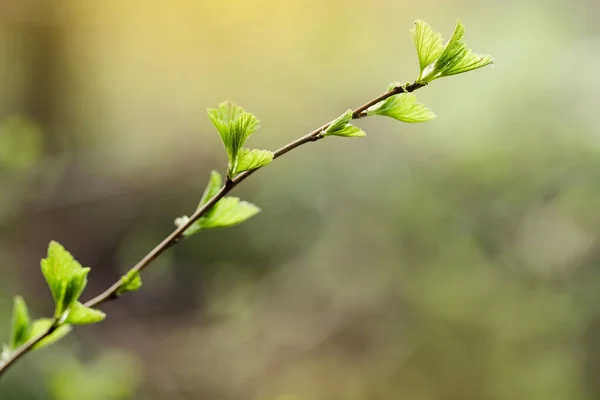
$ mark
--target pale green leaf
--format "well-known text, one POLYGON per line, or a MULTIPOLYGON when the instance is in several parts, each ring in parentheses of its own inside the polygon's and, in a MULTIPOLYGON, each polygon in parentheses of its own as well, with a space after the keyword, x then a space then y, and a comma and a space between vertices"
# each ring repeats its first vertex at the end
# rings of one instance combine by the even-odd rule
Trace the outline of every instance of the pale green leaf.
POLYGON ((473 53, 469 51, 459 62, 451 66, 444 71, 440 76, 449 76, 463 73, 467 72, 484 67, 488 65, 492 65, 493 61, 492 57, 488 55, 482 55, 473 53))
POLYGON ((273 152, 266 150, 252 149, 242 148, 239 153, 235 173, 239 173, 244 171, 256 169, 264 166, 268 164, 272 161, 274 156, 273 152))
POLYGON ((361 129, 351 124, 347 124, 346 126, 339 130, 329 133, 323 135, 326 136, 332 136, 353 137, 362 137, 366 136, 366 133, 361 129))
POLYGON ((203 217, 198 220, 197 223, 200 229, 205 229, 221 227, 228 227, 236 225, 245 221, 257 214, 261 210, 256 206, 246 201, 242 201, 236 197, 225 197, 216 204, 214 212, 207 218, 203 217))
POLYGON ((72 305, 68 311, 68 316, 65 323, 73 325, 78 325, 91 324, 99 322, 105 319, 106 314, 100 310, 89 308, 77 301, 72 305))
POLYGON ((433 30, 432 26, 421 20, 417 20, 415 23, 415 27, 410 31, 419 61, 421 74, 419 80, 421 79, 424 71, 427 67, 437 60, 444 50, 443 40, 441 34, 433 30))
POLYGON ((21 296, 15 296, 13 309, 11 335, 9 347, 14 350, 23 344, 29 339, 31 328, 31 322, 28 310, 25 302, 21 296))
POLYGON ((351 109, 349 109, 329 124, 329 126, 325 130, 323 134, 325 135, 334 134, 332 133, 343 129, 352 119, 352 115, 353 113, 351 109))
MULTIPOLYGON (((200 220, 197 220, 189 227, 184 231, 183 236, 185 237, 189 237, 197 233, 203 229, 203 227, 200 222, 200 220)), ((179 219, 179 223, 180 223, 184 222, 182 218, 179 219)), ((176 225, 178 223, 177 219, 176 221, 176 225)), ((188 220, 189 222, 189 219, 187 216, 188 220)))
MULTIPOLYGON (((47 346, 56 342, 61 339, 69 333, 72 329, 71 325, 62 325, 57 328, 49 335, 37 343, 32 349, 39 349, 47 346)), ((43 318, 34 321, 32 325, 32 329, 30 335, 30 340, 42 334, 48 330, 52 326, 53 320, 47 318, 43 318)))
POLYGON ((87 267, 74 272, 69 281, 63 283, 64 288, 62 300, 57 307, 56 312, 56 317, 60 316, 65 311, 71 307, 79 298, 85 288, 87 281, 87 275, 91 269, 87 267))
POLYGON ((419 79, 425 82, 430 82, 435 79, 446 76, 454 75, 466 72, 493 64, 493 59, 488 55, 480 55, 472 52, 466 45, 464 38, 465 28, 459 19, 451 38, 445 46, 442 52, 434 63, 428 65, 421 73, 419 79))
MULTIPOLYGON (((205 204, 218 193, 222 186, 222 177, 218 172, 213 170, 209 179, 209 181, 197 208, 201 208, 205 204)), ((183 234, 184 237, 188 237, 198 232, 201 228, 197 221, 189 227, 183 234)), ((186 224, 190 221, 188 216, 183 216, 175 219, 175 226, 181 226, 186 224)), ((204 218, 209 218, 214 211, 216 206, 213 206, 205 213, 204 218)))
POLYGON ((222 177, 218 172, 213 170, 211 173, 207 186, 199 203, 198 208, 199 208, 207 202, 213 197, 214 197, 221 188, 222 184, 222 177))
POLYGON ((117 295, 121 295, 128 292, 133 292, 138 290, 142 285, 142 280, 139 271, 131 270, 128 273, 121 277, 121 285, 117 291, 117 295))
POLYGON ((215 109, 208 109, 208 113, 209 117, 219 132, 228 155, 229 163, 229 172, 234 173, 239 152, 250 135, 256 131, 259 127, 259 121, 254 115, 245 111, 241 107, 230 102, 223 102, 215 109))
POLYGON ((83 291, 87 282, 87 274, 90 268, 83 268, 64 247, 57 242, 51 241, 49 245, 47 258, 41 261, 41 269, 50 289, 55 302, 55 316, 61 315, 73 302, 77 300, 83 291))
MULTIPOLYGON (((389 97, 385 100, 371 107, 367 111, 367 115, 381 115, 390 117, 404 122, 413 123, 425 122, 433 119, 437 116, 427 107, 418 101, 415 95, 411 93, 402 93, 389 97)), ((396 87, 398 84, 391 84, 390 87, 396 87)))
POLYGON ((51 291, 51 292, 56 304, 61 299, 62 295, 63 287, 62 283, 70 278, 74 270, 82 267, 74 259, 71 254, 64 249, 64 247, 57 242, 51 241, 49 245, 47 258, 41 260, 41 269, 51 291))
POLYGON ((353 115, 353 111, 349 108, 345 113, 339 116, 336 120, 332 121, 328 127, 323 131, 322 136, 333 136, 356 137, 361 137, 366 136, 366 133, 359 128, 354 125, 347 123, 352 120, 353 115))

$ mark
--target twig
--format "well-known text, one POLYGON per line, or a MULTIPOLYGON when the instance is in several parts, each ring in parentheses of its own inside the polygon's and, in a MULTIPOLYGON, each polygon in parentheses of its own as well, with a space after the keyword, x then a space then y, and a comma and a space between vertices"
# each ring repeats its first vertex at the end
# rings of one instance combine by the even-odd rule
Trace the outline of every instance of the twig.
MULTIPOLYGON (((142 258, 129 272, 141 272, 164 252, 179 241, 185 231, 196 221, 203 216, 220 200, 224 197, 239 184, 259 169, 255 169, 240 173, 232 179, 228 179, 218 192, 192 215, 186 223, 181 225, 176 229, 159 244, 142 258)), ((410 93, 426 85, 418 81, 404 86, 398 86, 353 110, 352 119, 358 119, 366 116, 365 111, 371 107, 392 96, 402 93, 410 93)), ((56 320, 52 325, 44 332, 31 340, 12 353, 0 366, 0 377, 18 360, 33 349, 36 344, 54 332, 57 327, 56 320)), ((304 144, 322 139, 322 134, 332 122, 330 122, 274 151, 274 158, 277 158, 304 144)), ((102 293, 85 303, 85 307, 95 308, 110 300, 114 300, 119 297, 117 293, 122 283, 120 279, 102 293)))

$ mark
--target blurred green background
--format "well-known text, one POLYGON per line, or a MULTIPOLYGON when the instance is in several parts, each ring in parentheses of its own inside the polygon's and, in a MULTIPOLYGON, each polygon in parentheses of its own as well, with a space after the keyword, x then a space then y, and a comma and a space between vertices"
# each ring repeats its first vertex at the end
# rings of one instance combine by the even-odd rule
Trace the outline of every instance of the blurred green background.
POLYGON ((171 249, 145 273, 143 290, 104 307, 109 317, 101 324, 77 329, 59 344, 26 357, 0 380, 0 399, 109 400, 147 399, 354 400, 584 400, 600 398, 600 151, 598 111, 600 107, 600 8, 595 0, 482 1, 300 0, 153 1, 4 0, 0 2, 0 317, 0 342, 8 340, 13 295, 23 294, 35 317, 50 315, 53 305, 38 266, 51 238, 60 242, 92 270, 85 299, 98 294, 174 228, 173 219, 194 210, 212 168, 224 171, 227 157, 204 109, 231 99, 259 117, 263 128, 250 139, 253 146, 274 149, 380 94, 390 82, 416 79, 418 66, 409 33, 415 19, 424 19, 449 38, 458 16, 467 27, 467 46, 495 57, 497 66, 437 81, 416 93, 439 117, 428 124, 411 125, 376 117, 358 122, 370 136, 360 140, 333 138, 300 148, 256 174, 234 192, 265 211, 240 227, 203 233, 171 249))

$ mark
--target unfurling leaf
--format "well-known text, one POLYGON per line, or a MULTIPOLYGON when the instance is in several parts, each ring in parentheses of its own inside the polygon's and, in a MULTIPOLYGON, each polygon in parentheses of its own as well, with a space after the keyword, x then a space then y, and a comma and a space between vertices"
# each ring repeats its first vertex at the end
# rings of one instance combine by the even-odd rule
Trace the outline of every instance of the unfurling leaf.
POLYGON ((323 131, 322 136, 333 136, 356 137, 360 137, 367 136, 365 132, 359 128, 349 123, 352 119, 353 113, 351 109, 350 109, 329 124, 330 125, 323 131))
MULTIPOLYGON (((61 339, 69 333, 73 328, 69 325, 62 325, 58 327, 51 333, 43 339, 38 342, 32 349, 39 349, 47 346, 56 342, 61 339)), ((32 339, 44 333, 53 326, 53 319, 43 318, 34 321, 32 325, 32 329, 30 334, 30 338, 32 339)))
POLYGON ((53 240, 49 245, 47 258, 41 261, 41 269, 50 289, 55 302, 55 317, 60 317, 79 297, 83 291, 87 283, 87 275, 90 269, 82 267, 64 247, 53 240))
POLYGON ((260 212, 259 208, 253 204, 245 201, 241 201, 238 197, 225 197, 216 204, 215 209, 211 216, 208 218, 200 218, 199 222, 203 229, 209 228, 228 227, 236 225, 245 221, 260 212))
POLYGON ((12 319, 11 339, 8 347, 13 350, 17 348, 29 340, 31 329, 31 322, 27 306, 25 302, 21 296, 15 296, 12 319))
MULTIPOLYGON (((213 170, 209 179, 207 186, 199 203, 197 209, 201 208, 205 204, 217 194, 221 188, 222 184, 222 180, 221 176, 218 172, 213 170)), ((188 223, 190 218, 186 215, 176 218, 174 222, 176 226, 180 227, 188 223)), ((188 236, 198 231, 192 226, 184 232, 184 236, 188 236)), ((205 213, 205 217, 207 217, 214 211, 214 205, 205 213)))
POLYGON ((239 153, 238 158, 237 164, 234 173, 240 173, 245 171, 250 170, 256 169, 264 166, 268 164, 272 161, 274 156, 273 152, 266 150, 252 149, 242 148, 239 153))
POLYGON ((87 275, 90 269, 86 267, 74 272, 70 280, 64 283, 63 298, 61 303, 61 307, 57 308, 56 315, 54 316, 58 316, 68 309, 75 303, 82 293, 87 283, 87 275))
POLYGON ((68 311, 68 316, 65 323, 73 325, 78 325, 91 324, 99 322, 105 319, 106 315, 104 312, 95 309, 89 308, 77 301, 72 305, 68 311))
POLYGON ((119 288, 116 293, 117 295, 121 295, 125 293, 130 292, 137 291, 142 285, 142 280, 139 271, 131 270, 121 278, 121 283, 119 288))
POLYGON ((223 102, 215 109, 208 109, 208 113, 209 117, 218 131, 220 135, 228 155, 229 165, 229 176, 232 176, 235 171, 239 153, 247 139, 259 128, 259 120, 252 114, 247 112, 241 107, 230 102, 223 102))
POLYGON ((441 46, 442 39, 440 34, 436 32, 424 21, 419 20, 415 22, 415 27, 411 32, 419 60, 420 66, 420 73, 417 82, 427 83, 441 77, 459 74, 493 64, 493 59, 488 55, 481 55, 474 53, 465 46, 464 35, 465 29, 463 24, 458 19, 456 27, 452 36, 445 46, 441 46))
POLYGON ((207 186, 199 203, 198 208, 199 208, 207 202, 213 197, 214 197, 221 188, 222 184, 222 180, 221 176, 218 172, 213 170, 211 173, 207 186))
POLYGON ((210 215, 205 215, 199 219, 184 232, 184 236, 188 237, 204 229, 230 227, 242 223, 261 211, 258 207, 251 203, 243 201, 236 197, 226 197, 217 202, 210 215))
POLYGON ((415 27, 410 31, 418 57, 420 66, 420 71, 423 72, 425 68, 437 60, 444 50, 443 40, 441 34, 433 30, 432 26, 421 20, 417 20, 415 23, 415 27))
MULTIPOLYGON (((389 97, 385 100, 371 107, 366 111, 368 115, 381 115, 390 117, 404 122, 413 123, 425 122, 433 119, 436 117, 433 111, 418 101, 415 95, 411 93, 402 93, 389 97)), ((398 83, 394 83, 389 86, 390 89, 398 86, 398 83)))

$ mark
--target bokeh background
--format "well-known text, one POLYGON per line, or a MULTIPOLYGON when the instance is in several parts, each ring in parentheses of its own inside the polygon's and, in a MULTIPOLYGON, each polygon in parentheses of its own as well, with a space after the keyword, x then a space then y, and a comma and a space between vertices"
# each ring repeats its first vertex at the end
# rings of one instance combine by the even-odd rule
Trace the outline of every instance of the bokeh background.
POLYGON ((419 71, 409 32, 416 18, 424 19, 449 38, 458 16, 467 27, 467 44, 476 51, 494 55, 496 67, 440 80, 416 93, 439 117, 425 125, 404 124, 380 117, 358 122, 369 133, 366 139, 330 138, 291 152, 235 189, 235 194, 260 206, 264 212, 239 227, 202 233, 168 251, 144 275, 144 290, 103 307, 109 317, 102 324, 78 328, 60 343, 25 358, 0 380, 1 400, 124 400, 135 399, 364 400, 584 400, 600 398, 600 119, 600 8, 595 0, 503 1, 296 0, 156 1, 1 0, 0 9, 0 342, 8 340, 13 295, 22 293, 35 317, 50 315, 53 306, 38 265, 51 239, 57 240, 92 270, 85 299, 100 293, 174 228, 173 219, 193 211, 212 169, 224 170, 227 157, 205 111, 226 99, 239 103, 260 118, 262 127, 249 141, 255 147, 274 149, 381 93, 391 81, 412 81, 419 71))

